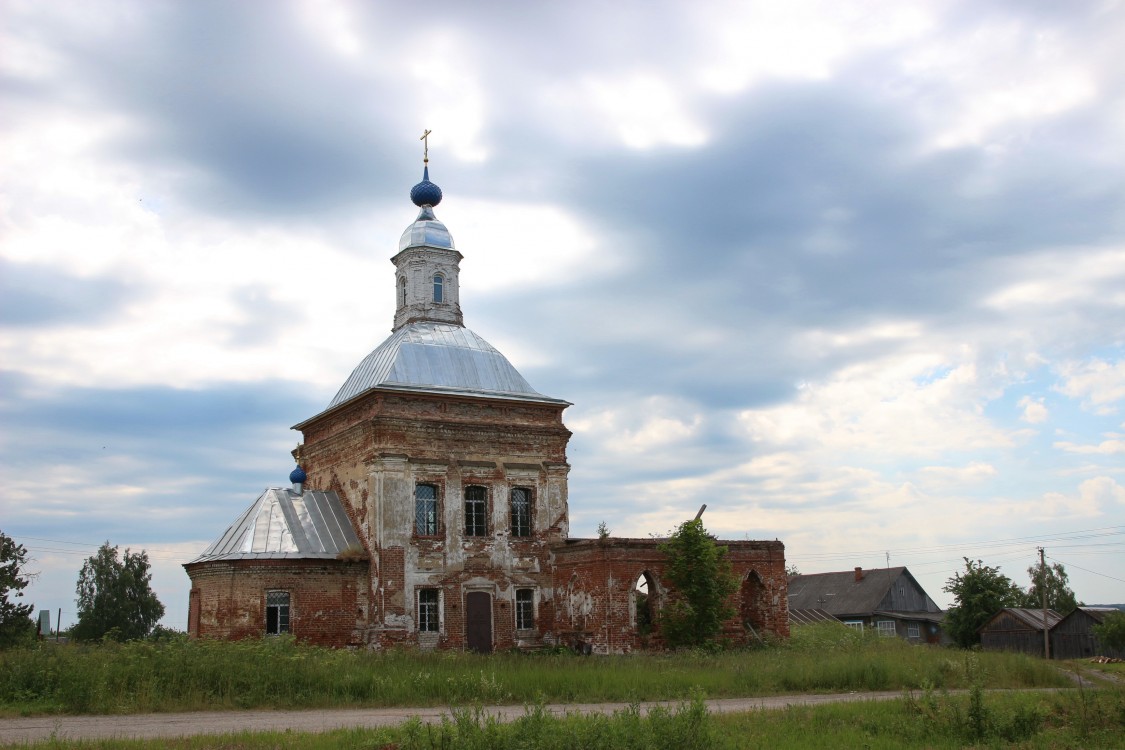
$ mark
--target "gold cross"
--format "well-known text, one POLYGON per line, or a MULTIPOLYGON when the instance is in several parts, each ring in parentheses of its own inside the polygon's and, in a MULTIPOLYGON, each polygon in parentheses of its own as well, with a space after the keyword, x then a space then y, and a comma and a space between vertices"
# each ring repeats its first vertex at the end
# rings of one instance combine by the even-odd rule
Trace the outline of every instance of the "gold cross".
POLYGON ((427 128, 419 139, 424 141, 424 163, 428 163, 428 136, 433 132, 427 128))

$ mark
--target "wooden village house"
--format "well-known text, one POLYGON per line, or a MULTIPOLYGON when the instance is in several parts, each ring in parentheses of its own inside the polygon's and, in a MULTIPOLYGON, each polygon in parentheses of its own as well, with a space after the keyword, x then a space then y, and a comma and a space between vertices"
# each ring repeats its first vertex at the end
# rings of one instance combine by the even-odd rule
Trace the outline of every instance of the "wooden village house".
MULTIPOLYGON (((434 215, 443 193, 429 178, 428 164, 410 196, 420 213, 402 234, 393 259, 396 307, 391 335, 358 364, 326 408, 295 426, 303 435, 289 487, 270 487, 203 553, 184 566, 191 580, 188 630, 193 637, 240 638, 285 633, 321 645, 381 648, 403 644, 421 648, 492 650, 566 644, 602 653, 621 652, 660 642, 658 618, 652 616, 673 593, 663 573, 663 558, 654 539, 570 539, 569 532, 566 401, 538 393, 500 352, 463 324, 459 284, 460 255, 447 228, 434 215)), ((732 603, 738 614, 727 624, 726 637, 737 643, 762 632, 788 636, 784 545, 778 541, 723 541, 741 585, 732 603)))

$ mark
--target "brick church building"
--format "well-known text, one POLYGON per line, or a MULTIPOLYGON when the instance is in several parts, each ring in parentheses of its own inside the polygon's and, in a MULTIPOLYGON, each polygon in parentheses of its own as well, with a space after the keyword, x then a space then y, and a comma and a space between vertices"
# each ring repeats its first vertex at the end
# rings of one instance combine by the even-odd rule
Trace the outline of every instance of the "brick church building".
MULTIPOLYGON (((268 488, 211 546, 185 567, 191 580, 188 631, 194 637, 240 638, 287 632, 304 641, 325 645, 380 648, 403 644, 423 648, 494 650, 563 644, 601 653, 619 653, 660 643, 658 610, 672 593, 664 577, 658 539, 569 539, 566 401, 537 393, 502 354, 463 324, 458 281, 460 255, 446 226, 433 213, 443 194, 429 178, 428 165, 409 195, 421 212, 402 234, 394 257, 396 308, 391 336, 357 365, 326 409, 295 426, 303 435, 289 487, 268 488)), ((732 603, 738 614, 726 625, 725 636, 737 644, 765 633, 788 636, 784 545, 777 541, 723 541, 741 586, 732 603)))

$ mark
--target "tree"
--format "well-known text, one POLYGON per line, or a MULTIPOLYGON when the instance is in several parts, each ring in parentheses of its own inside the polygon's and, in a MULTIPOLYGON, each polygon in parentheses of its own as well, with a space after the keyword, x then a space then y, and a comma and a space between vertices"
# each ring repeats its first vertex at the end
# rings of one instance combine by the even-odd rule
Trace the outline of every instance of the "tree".
POLYGON ((660 614, 660 626, 666 641, 671 647, 701 645, 713 640, 721 630, 723 621, 733 616, 734 611, 727 600, 737 590, 738 582, 731 570, 726 548, 716 544, 715 539, 706 532, 700 519, 683 522, 659 548, 666 556, 665 576, 674 589, 670 600, 660 614))
POLYGON ((21 604, 12 600, 22 598, 24 589, 29 583, 29 576, 24 569, 27 563, 27 549, 0 531, 0 647, 13 645, 26 638, 34 626, 29 617, 34 608, 33 604, 21 604))
POLYGON ((126 549, 123 558, 118 558, 118 548, 106 541, 93 557, 88 558, 81 569, 76 589, 77 595, 78 621, 70 633, 77 640, 98 640, 108 636, 129 640, 143 638, 152 630, 164 613, 164 607, 150 587, 151 576, 146 552, 133 553, 126 549))
POLYGON ((1064 616, 1068 614, 1081 604, 1077 601, 1074 593, 1069 587, 1067 574, 1064 567, 1060 562, 1053 565, 1044 567, 1036 565, 1029 567, 1027 571, 1032 583, 1025 596, 1023 606, 1031 608, 1039 608, 1043 607, 1041 591, 1045 588, 1047 595, 1047 607, 1064 616), (1046 579, 1044 588, 1040 588, 1040 583, 1044 578, 1044 574, 1046 579))
POLYGON ((954 595, 956 604, 948 610, 944 628, 958 646, 967 648, 979 643, 978 628, 1002 608, 1023 606, 1025 593, 996 567, 986 566, 979 560, 975 562, 964 557, 965 570, 949 579, 943 590, 954 595))
POLYGON ((1107 615, 1101 623, 1093 626, 1092 631, 1104 648, 1116 650, 1125 650, 1125 612, 1118 611, 1107 615))

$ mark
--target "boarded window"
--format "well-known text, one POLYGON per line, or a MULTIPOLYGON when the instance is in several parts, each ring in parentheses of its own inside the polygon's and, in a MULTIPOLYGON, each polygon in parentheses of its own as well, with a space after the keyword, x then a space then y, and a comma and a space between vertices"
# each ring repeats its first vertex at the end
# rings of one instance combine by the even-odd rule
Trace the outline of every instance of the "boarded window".
POLYGON ((415 491, 416 499, 416 522, 415 533, 420 536, 437 536, 438 529, 437 486, 430 484, 418 484, 415 491))
POLYGON ((526 537, 531 535, 531 491, 526 488, 513 488, 511 492, 511 535, 515 537, 526 537))
POLYGON ((896 635, 896 627, 894 621, 882 620, 877 623, 879 635, 887 637, 892 637, 896 635))
POLYGON ((426 588, 418 590, 418 631, 423 632, 439 632, 439 590, 426 588))
POLYGON ((266 596, 266 633, 270 635, 277 635, 290 632, 290 595, 288 591, 267 591, 266 596))
POLYGON ((487 491, 484 487, 476 486, 470 486, 465 489, 465 536, 486 536, 488 531, 487 516, 487 491))
POLYGON ((519 630, 525 630, 534 628, 534 591, 531 589, 517 589, 515 606, 516 628, 519 630))
POLYGON ((443 293, 444 277, 440 274, 435 274, 433 277, 433 302, 439 304, 443 303, 444 294, 443 293))

